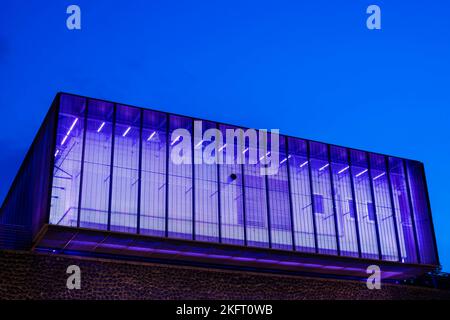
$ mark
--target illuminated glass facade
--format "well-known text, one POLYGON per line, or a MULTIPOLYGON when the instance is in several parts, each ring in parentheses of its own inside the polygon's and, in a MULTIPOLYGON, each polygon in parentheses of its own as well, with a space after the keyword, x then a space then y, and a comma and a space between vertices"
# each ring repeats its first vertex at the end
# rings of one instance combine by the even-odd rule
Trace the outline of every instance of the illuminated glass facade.
MULTIPOLYGON (((418 264, 439 265, 423 166, 420 162, 346 148, 292 137, 280 136, 280 167, 276 175, 260 175, 261 164, 174 164, 169 156, 177 141, 171 138, 173 130, 183 128, 192 132, 194 124, 193 118, 61 93, 58 100, 54 143, 49 161, 54 164, 50 180, 51 186, 48 222, 53 225, 180 239, 300 252, 418 264)), ((203 131, 212 128, 219 129, 225 137, 225 129, 237 127, 203 120, 203 131)), ((217 151, 225 155, 235 145, 227 145, 217 151)), ((190 141, 192 149, 205 147, 201 142, 196 144, 190 141)))

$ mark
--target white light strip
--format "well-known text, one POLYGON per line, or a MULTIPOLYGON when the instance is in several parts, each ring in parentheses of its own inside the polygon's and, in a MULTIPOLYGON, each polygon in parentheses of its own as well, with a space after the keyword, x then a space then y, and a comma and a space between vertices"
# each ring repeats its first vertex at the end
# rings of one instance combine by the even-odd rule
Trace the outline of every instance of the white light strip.
POLYGON ((344 172, 349 169, 349 166, 348 166, 344 168, 338 172, 338 174, 342 174, 344 172))
POLYGON ((385 175, 387 173, 384 172, 382 173, 377 176, 372 179, 375 180, 385 175))
POLYGON ((122 136, 125 137, 129 132, 131 128, 132 127, 128 127, 126 131, 124 132, 122 136))
POLYGON ((197 148, 203 144, 201 143, 205 142, 202 140, 194 147, 197 148))
POLYGON ((322 167, 318 170, 321 171, 322 171, 329 166, 329 163, 326 164, 322 167))
POLYGON ((98 133, 102 130, 105 124, 105 122, 103 122, 98 129, 97 132, 98 133))
POLYGON ((156 132, 155 130, 148 138, 147 141, 149 141, 155 136, 156 132))
POLYGON ((281 164, 282 164, 287 161, 288 158, 283 159, 280 163, 281 164))
POLYGON ((300 165, 300 169, 301 168, 308 164, 308 161, 306 161, 300 165))
POLYGON ((179 136, 171 143, 171 147, 172 146, 179 140, 181 136, 179 136))
POLYGON ((59 150, 56 151, 54 156, 56 157, 59 153, 59 150))
POLYGON ((356 175, 355 177, 359 177, 360 176, 368 171, 368 169, 366 169, 356 175))
POLYGON ((241 153, 245 153, 250 149, 248 147, 241 153))
POLYGON ((219 152, 223 150, 226 146, 228 144, 224 144, 223 146, 218 149, 219 152))
POLYGON ((65 145, 64 144, 69 136, 71 132, 76 124, 78 120, 78 118, 76 118, 68 131, 66 135, 62 141, 61 145, 65 145))

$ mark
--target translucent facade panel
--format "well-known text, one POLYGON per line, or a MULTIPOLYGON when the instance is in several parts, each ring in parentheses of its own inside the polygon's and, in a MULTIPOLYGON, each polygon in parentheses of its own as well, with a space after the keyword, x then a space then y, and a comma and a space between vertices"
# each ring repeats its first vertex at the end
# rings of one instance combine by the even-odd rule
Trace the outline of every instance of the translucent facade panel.
POLYGON ((417 252, 414 225, 411 208, 410 207, 410 200, 407 188, 403 160, 397 158, 389 157, 389 165, 391 181, 393 192, 393 196, 394 206, 398 223, 399 238, 401 253, 401 262, 417 263, 417 252))
MULTIPOLYGON (((266 176, 260 173, 265 169, 261 163, 262 158, 258 160, 256 164, 249 164, 249 156, 253 151, 252 145, 245 144, 245 150, 249 150, 244 152, 246 160, 243 166, 245 197, 245 205, 246 213, 245 218, 247 241, 248 246, 266 247, 270 247, 269 234, 269 227, 267 201, 266 184, 266 176)), ((264 153, 267 147, 259 146, 265 149, 261 152, 264 153)), ((258 157, 260 157, 260 153, 258 152, 258 157)))
MULTIPOLYGON (((194 157, 195 213, 195 239, 204 241, 219 242, 219 209, 218 202, 219 198, 218 181, 218 169, 216 161, 210 162, 209 160, 215 159, 216 155, 216 149, 219 149, 222 145, 217 146, 216 135, 217 131, 216 124, 211 122, 201 121, 198 125, 198 132, 202 132, 201 136, 195 137, 194 142, 194 157), (206 132, 205 139, 203 138, 206 132)), ((219 137, 219 141, 222 142, 222 137, 219 137)))
POLYGON ((53 174, 53 181, 50 214, 50 223, 59 225, 72 226, 77 227, 79 200, 79 194, 81 173, 82 153, 86 100, 85 98, 66 95, 62 94, 60 100, 60 109, 58 117, 57 137, 56 138, 55 164, 53 174))
POLYGON ((357 226, 358 228, 354 207, 354 201, 352 191, 351 179, 348 160, 348 154, 347 149, 341 147, 331 146, 330 148, 331 164, 333 178, 335 198, 338 227, 339 232, 338 237, 342 256, 349 256, 358 257, 358 237, 357 226))
POLYGON ((318 251, 321 253, 332 254, 337 254, 337 249, 334 208, 331 184, 329 163, 328 158, 327 145, 320 143, 310 142, 310 168, 312 184, 313 196, 316 205, 313 206, 316 227, 318 246, 318 251), (320 205, 318 202, 320 198, 320 205))
POLYGON ((383 260, 398 261, 398 258, 396 221, 393 219, 397 219, 394 213, 391 202, 390 188, 386 166, 385 157, 381 155, 373 154, 369 154, 370 164, 370 171, 374 193, 375 203, 375 210, 380 238, 381 255, 383 260))
POLYGON ((165 236, 166 198, 166 173, 167 157, 166 153, 167 149, 166 145, 167 143, 166 129, 167 123, 167 115, 162 113, 144 110, 143 117, 142 140, 142 160, 140 208, 140 233, 148 235, 161 236, 165 236))
POLYGON ((139 184, 139 159, 140 137, 140 110, 136 108, 122 105, 117 105, 116 110, 116 117, 114 135, 114 150, 111 207, 110 230, 133 233, 137 233, 138 198, 139 184))
MULTIPOLYGON (((220 181, 220 202, 221 224, 221 234, 223 243, 243 245, 245 244, 244 213, 245 208, 244 206, 242 165, 235 162, 228 164, 224 162, 218 166, 220 181)), ((222 147, 218 148, 218 152, 222 152, 224 160, 228 151, 235 150, 232 154, 236 154, 236 140, 232 141, 225 141, 226 133, 226 129, 236 129, 232 127, 219 125, 220 130, 224 139, 224 143, 222 147)))
POLYGON ((434 238, 433 228, 430 213, 424 173, 422 164, 416 161, 407 161, 408 176, 411 193, 412 203, 417 234, 417 238, 420 255, 420 261, 424 264, 436 264, 438 263, 434 238))
MULTIPOLYGON (((42 138, 55 161, 49 218, 51 224, 202 241, 336 255, 409 263, 438 264, 438 260, 426 183, 422 163, 289 137, 280 136, 278 153, 269 146, 263 151, 256 131, 255 136, 244 129, 202 120, 199 137, 193 136, 194 122, 192 118, 179 116, 70 95, 61 94, 56 130, 50 126, 42 138), (277 157, 279 161, 278 172, 269 175, 266 159, 274 162, 277 157), (244 148, 236 142, 241 133, 245 139, 244 148), (56 132, 54 151, 51 150, 54 132, 56 132), (233 136, 229 139, 227 129, 233 130, 233 136), (256 163, 249 163, 252 155, 256 163)), ((33 156, 33 166, 28 165, 23 174, 39 172, 36 168, 45 167, 45 161, 33 156)), ((6 202, 19 203, 22 196, 15 190, 6 202)), ((13 188, 19 190, 26 188, 23 176, 13 188)), ((55 124, 56 115, 47 115, 46 123, 55 124)), ((32 190, 37 194, 44 194, 41 185, 32 190)), ((7 216, 11 215, 12 206, 8 206, 7 216)), ((39 216, 43 221, 48 217, 46 213, 39 216)), ((43 183, 50 178, 49 173, 43 183)))
POLYGON ((110 194, 112 141, 114 106, 112 103, 89 99, 87 107, 87 124, 84 151, 84 162, 82 168, 83 172, 82 177, 82 188, 80 218, 80 227, 106 230, 108 226, 109 196, 110 194))
POLYGON ((366 258, 379 259, 377 228, 376 222, 370 214, 371 207, 373 211, 374 200, 372 198, 371 183, 368 172, 367 154, 361 151, 351 150, 351 168, 355 191, 358 227, 360 235, 361 251, 361 257, 366 258))
MULTIPOLYGON (((279 166, 276 174, 267 174, 267 183, 269 199, 271 235, 272 248, 292 250, 292 236, 291 215, 289 195, 289 191, 288 172, 287 168, 288 164, 288 159, 286 153, 286 148, 285 137, 281 136, 279 138, 279 153, 276 157, 272 152, 269 156, 272 157, 272 162, 279 158, 279 166)), ((269 150, 273 150, 270 147, 269 150)))
POLYGON ((294 239, 297 251, 306 252, 315 252, 315 235, 310 188, 309 163, 307 156, 307 142, 300 139, 288 138, 288 158, 290 177, 290 185, 292 201, 294 239))
POLYGON ((169 178, 168 211, 168 236, 175 238, 193 239, 193 202, 192 147, 192 127, 193 121, 189 118, 170 115, 169 120, 170 129, 169 134, 169 168, 168 172, 169 178))

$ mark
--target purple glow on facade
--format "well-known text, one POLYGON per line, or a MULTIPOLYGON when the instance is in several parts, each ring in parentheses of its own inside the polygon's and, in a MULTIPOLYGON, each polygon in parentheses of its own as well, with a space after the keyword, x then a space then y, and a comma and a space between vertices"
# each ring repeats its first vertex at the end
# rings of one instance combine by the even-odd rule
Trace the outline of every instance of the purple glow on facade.
MULTIPOLYGON (((50 224, 146 235, 285 250, 412 263, 438 264, 423 173, 421 163, 289 137, 280 136, 280 167, 277 174, 270 176, 260 176, 261 164, 174 164, 167 158, 180 136, 170 141, 171 134, 179 127, 192 132, 194 119, 95 100, 79 99, 73 102, 71 95, 65 95, 58 120, 57 135, 64 138, 66 147, 60 149, 55 162, 50 212, 50 224), (81 120, 75 130, 76 120, 71 124, 73 117, 81 120)), ((205 121, 203 131, 216 127, 224 133, 229 126, 205 121)), ((224 144, 218 151, 227 152, 224 144)), ((199 148, 203 140, 194 145, 199 148)))

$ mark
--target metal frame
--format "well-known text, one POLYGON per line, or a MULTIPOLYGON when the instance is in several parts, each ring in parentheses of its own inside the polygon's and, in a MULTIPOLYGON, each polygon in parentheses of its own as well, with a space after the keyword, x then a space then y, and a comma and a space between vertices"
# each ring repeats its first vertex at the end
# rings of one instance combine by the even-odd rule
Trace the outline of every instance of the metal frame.
POLYGON ((362 252, 360 236, 359 224, 358 211, 356 201, 356 194, 354 185, 353 168, 351 158, 351 152, 348 148, 344 150, 346 150, 347 158, 347 163, 349 167, 348 172, 349 170, 350 186, 351 184, 352 202, 354 215, 355 227, 357 239, 358 257, 362 259, 362 252))
POLYGON ((312 214, 313 226, 314 235, 315 251, 317 253, 319 253, 318 236, 316 222, 315 202, 314 197, 314 192, 312 176, 311 158, 310 151, 310 141, 305 140, 307 149, 307 160, 309 184, 311 201, 312 214))
POLYGON ((378 214, 377 210, 375 194, 374 190, 373 181, 371 170, 371 163, 369 154, 365 151, 365 155, 367 166, 369 180, 370 190, 375 220, 375 227, 377 244, 379 260, 382 260, 382 251, 381 246, 380 233, 378 221, 378 214))
POLYGON ((420 265, 421 259, 419 247, 417 231, 416 224, 415 220, 414 207, 412 199, 410 182, 409 180, 409 176, 407 168, 406 161, 402 159, 403 173, 404 171, 405 180, 405 184, 406 184, 405 188, 407 191, 408 202, 410 210, 410 216, 413 228, 413 234, 415 247, 417 264, 418 262, 420 265))
POLYGON ((143 136, 144 110, 145 109, 140 109, 140 114, 139 112, 140 119, 139 140, 139 153, 138 174, 138 183, 137 216, 137 234, 140 234, 140 230, 141 210, 141 203, 142 181, 142 157, 143 139, 142 134, 143 136))
MULTIPOLYGON (((385 162, 386 174, 388 182, 389 194, 390 198, 392 215, 394 223, 395 235, 396 244, 398 256, 398 261, 402 262, 401 261, 401 251, 399 237, 397 218, 394 201, 393 188, 392 189, 391 171, 390 167, 389 158, 385 156, 385 158, 384 156, 385 162)), ((371 181, 373 181, 372 178, 371 181)))
POLYGON ((82 196, 82 192, 84 176, 85 153, 86 143, 86 137, 88 121, 88 109, 89 99, 85 99, 84 125, 83 130, 82 154, 81 159, 80 178, 79 197, 78 202, 77 223, 77 227, 80 227, 81 215, 82 196))
POLYGON ((425 195, 426 200, 428 209, 429 222, 431 229, 432 237, 434 248, 435 258, 438 265, 440 265, 440 262, 438 252, 437 242, 435 233, 435 229, 432 216, 431 205, 428 188, 427 179, 425 173, 425 169, 423 163, 420 163, 421 170, 424 187, 425 195))
POLYGON ((330 184, 332 199, 333 210, 334 220, 335 233, 337 249, 337 255, 341 256, 341 250, 339 236, 339 232, 337 214, 337 208, 335 192, 335 187, 333 174, 332 169, 331 152, 330 148, 331 149, 330 145, 326 145, 327 149, 328 170, 330 179, 330 184))
POLYGON ((113 107, 112 131, 112 138, 111 142, 112 148, 111 152, 110 175, 109 195, 108 206, 108 219, 107 230, 109 231, 111 230, 111 226, 112 194, 113 188, 114 160, 115 152, 114 154, 115 148, 115 144, 116 124, 117 108, 117 104, 114 104, 113 107))
POLYGON ((292 197, 291 176, 290 168, 289 153, 289 145, 288 140, 289 140, 285 135, 285 155, 287 159, 286 162, 287 171, 288 189, 289 203, 290 217, 291 227, 292 241, 292 245, 293 251, 296 251, 295 230, 294 223, 293 202, 292 197))
MULTIPOLYGON (((220 171, 220 166, 218 162, 217 161, 216 168, 217 185, 218 201, 218 229, 219 243, 222 243, 222 227, 221 214, 222 216, 221 209, 221 190, 220 171)), ((216 123, 216 130, 220 130, 219 124, 216 123)), ((215 154, 217 160, 218 155, 219 154, 215 154)), ((215 141, 216 145, 216 149, 217 147, 217 141, 215 141)))

